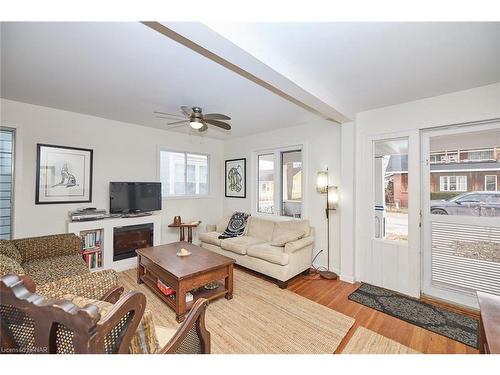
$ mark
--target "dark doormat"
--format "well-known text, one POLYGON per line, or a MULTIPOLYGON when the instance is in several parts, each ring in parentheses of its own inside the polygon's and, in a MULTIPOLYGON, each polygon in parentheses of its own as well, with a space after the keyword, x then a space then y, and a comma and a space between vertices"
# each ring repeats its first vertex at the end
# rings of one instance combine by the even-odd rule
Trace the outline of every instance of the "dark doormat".
POLYGON ((349 299, 397 318, 460 342, 478 349, 478 330, 479 324, 478 320, 465 315, 450 311, 389 290, 364 283, 355 291, 349 295, 349 299))

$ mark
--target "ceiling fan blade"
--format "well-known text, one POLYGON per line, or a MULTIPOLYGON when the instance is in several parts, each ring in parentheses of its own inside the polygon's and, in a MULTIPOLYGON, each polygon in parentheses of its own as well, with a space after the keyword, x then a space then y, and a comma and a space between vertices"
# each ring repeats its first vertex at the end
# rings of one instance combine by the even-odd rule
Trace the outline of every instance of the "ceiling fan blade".
POLYGON ((153 111, 153 113, 159 115, 172 117, 177 118, 184 118, 185 116, 178 114, 174 114, 158 111, 153 111))
MULTIPOLYGON (((178 118, 167 117, 165 116, 156 115, 155 118, 162 119, 170 120, 170 121, 174 120, 178 120, 178 118)), ((185 119, 185 121, 188 121, 188 119, 185 119)))
POLYGON ((208 131, 208 127, 206 123, 204 123, 202 128, 201 128, 197 131, 201 132, 205 132, 207 129, 208 131))
POLYGON ((231 120, 231 118, 223 114, 215 113, 205 114, 204 117, 206 119, 224 120, 231 120))
POLYGON ((191 117, 192 111, 193 110, 189 107, 186 106, 182 106, 180 107, 182 111, 186 116, 191 117))
POLYGON ((171 125, 184 124, 188 124, 189 122, 186 118, 185 120, 177 121, 169 123, 168 122, 169 127, 171 125))
POLYGON ((219 127, 226 130, 231 130, 231 125, 228 124, 224 122, 216 120, 210 119, 205 119, 205 122, 212 125, 219 127))
POLYGON ((177 128, 184 127, 187 125, 183 123, 184 124, 171 125, 166 128, 169 130, 177 128))

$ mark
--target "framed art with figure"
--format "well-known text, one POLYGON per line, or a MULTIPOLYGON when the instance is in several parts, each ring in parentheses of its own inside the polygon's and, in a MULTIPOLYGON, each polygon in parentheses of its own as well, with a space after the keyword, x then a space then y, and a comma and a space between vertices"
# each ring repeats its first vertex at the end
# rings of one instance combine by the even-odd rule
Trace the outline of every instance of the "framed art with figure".
POLYGON ((73 203, 80 203, 91 202, 92 196, 93 150, 87 149, 61 146, 42 144, 37 144, 36 186, 35 199, 35 204, 50 204, 73 203))
POLYGON ((239 159, 225 160, 225 196, 233 198, 246 198, 246 158, 239 159))

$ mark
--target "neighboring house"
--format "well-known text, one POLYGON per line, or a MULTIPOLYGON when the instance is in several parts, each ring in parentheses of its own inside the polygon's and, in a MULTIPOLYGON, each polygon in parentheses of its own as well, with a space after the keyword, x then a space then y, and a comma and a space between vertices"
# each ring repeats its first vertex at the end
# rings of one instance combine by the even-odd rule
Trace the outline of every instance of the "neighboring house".
MULTIPOLYGON (((500 147, 465 150, 452 150, 432 152, 429 159, 431 172, 430 181, 430 189, 433 199, 446 198, 468 191, 498 191, 500 186, 500 147)), ((396 204, 403 208, 408 206, 408 197, 407 193, 408 187, 408 155, 392 155, 389 159, 386 170, 385 177, 387 186, 386 193, 386 203, 391 204, 396 204)))
POLYGON ((497 191, 500 178, 500 147, 469 150, 458 150, 444 151, 431 153, 430 159, 431 169, 431 192, 449 193, 458 192, 456 193, 471 191, 497 191))
POLYGON ((386 189, 385 200, 387 204, 402 207, 408 207, 408 159, 407 155, 391 155, 389 158, 385 174, 385 179, 386 189))

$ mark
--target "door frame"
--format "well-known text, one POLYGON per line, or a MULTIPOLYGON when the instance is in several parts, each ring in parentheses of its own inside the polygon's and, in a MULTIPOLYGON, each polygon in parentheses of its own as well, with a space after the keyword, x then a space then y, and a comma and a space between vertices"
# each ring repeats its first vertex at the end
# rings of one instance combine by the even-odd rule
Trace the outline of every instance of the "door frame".
POLYGON ((408 257, 406 262, 399 263, 403 268, 406 264, 405 277, 399 277, 397 285, 399 289, 396 291, 415 297, 420 297, 421 275, 421 267, 420 242, 421 238, 420 229, 420 185, 420 130, 410 130, 406 131, 381 134, 367 137, 370 144, 370 153, 371 179, 373 182, 374 176, 375 158, 375 142, 400 138, 408 138, 408 243, 379 239, 375 239, 375 216, 372 214, 375 203, 375 185, 372 183, 370 202, 370 212, 369 216, 370 224, 370 248, 366 250, 365 257, 366 265, 364 279, 371 283, 378 284, 383 287, 377 280, 379 278, 376 272, 375 261, 377 257, 374 253, 374 246, 381 248, 383 253, 390 253, 389 248, 396 246, 403 251, 406 249, 408 257))
MULTIPOLYGON (((450 125, 434 128, 428 128, 420 130, 421 156, 421 214, 421 242, 422 246, 421 253, 421 295, 469 307, 473 307, 477 308, 477 299, 474 294, 466 293, 463 288, 458 287, 454 288, 437 285, 432 285, 431 274, 431 241, 432 241, 430 229, 431 225, 430 202, 430 165, 429 161, 430 149, 430 141, 431 137, 446 135, 451 133, 456 134, 460 134, 478 131, 494 129, 498 129, 500 123, 500 119, 493 119, 489 120, 450 125)), ((476 218, 486 225, 492 219, 484 218, 476 218)))

